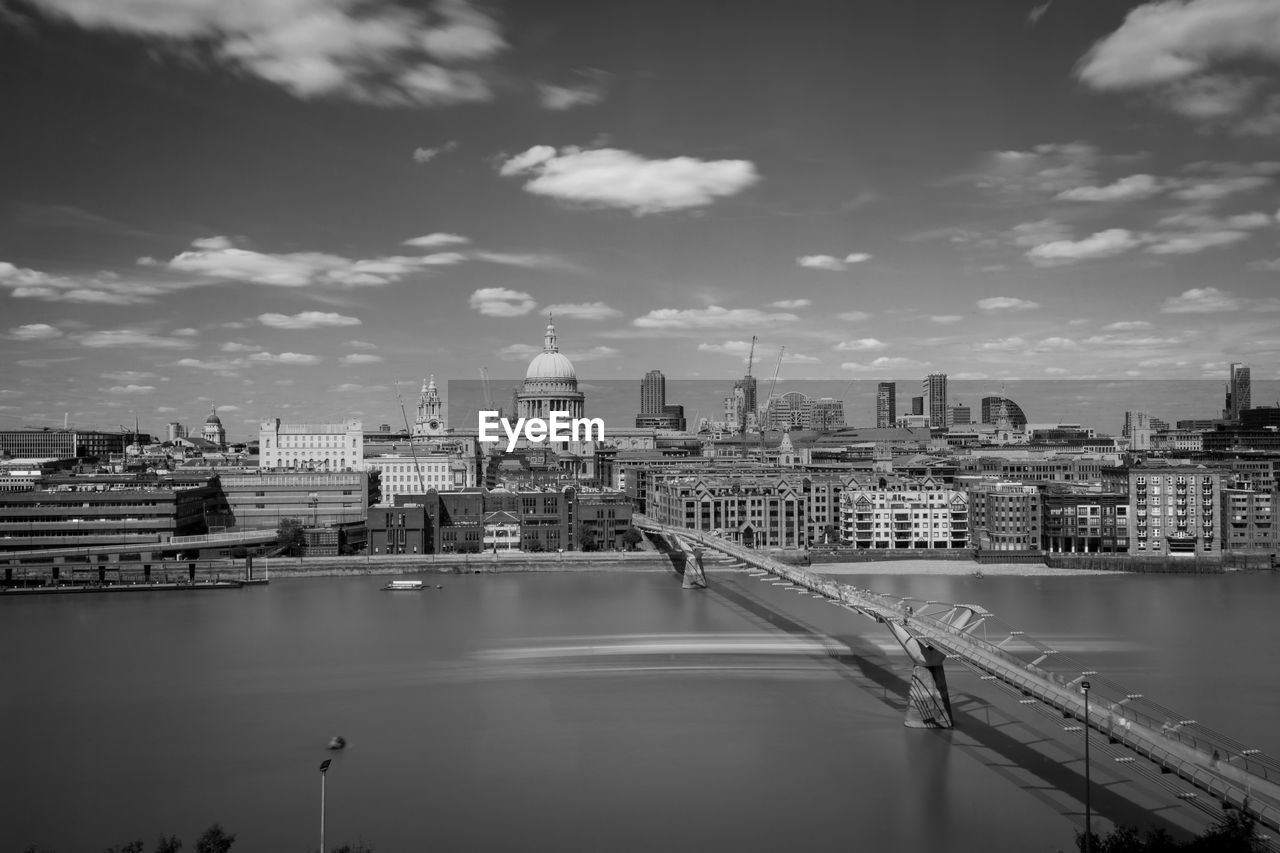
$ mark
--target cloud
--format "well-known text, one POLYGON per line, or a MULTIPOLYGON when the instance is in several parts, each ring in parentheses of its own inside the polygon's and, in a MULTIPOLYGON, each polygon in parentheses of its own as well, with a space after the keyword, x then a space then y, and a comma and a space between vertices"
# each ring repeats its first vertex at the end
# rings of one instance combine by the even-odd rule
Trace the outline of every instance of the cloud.
POLYGON ((732 341, 725 341, 719 344, 704 343, 698 344, 697 351, 702 352, 735 356, 741 358, 745 361, 749 356, 752 349, 752 343, 748 341, 736 340, 732 341))
POLYGON ((805 298, 800 299, 795 299, 781 300, 769 303, 767 307, 783 309, 796 309, 812 306, 812 300, 805 298))
POLYGON ((1170 297, 1165 300, 1160 309, 1161 313, 1211 313, 1237 311, 1244 307, 1244 301, 1237 297, 1213 287, 1192 288, 1175 297, 1170 297))
POLYGON ((1196 202, 1214 202, 1236 194, 1250 192, 1267 187, 1274 182, 1274 176, 1280 172, 1280 163, 1268 161, 1250 163, 1200 162, 1190 164, 1183 170, 1191 175, 1176 181, 1177 188, 1172 194, 1174 198, 1196 202))
POLYGON ((1007 338, 983 341, 972 343, 971 348, 976 352, 997 352, 1001 353, 1025 350, 1028 344, 1026 339, 1016 336, 1007 338))
POLYGON ((156 386, 146 385, 129 384, 127 385, 118 385, 102 390, 106 393, 115 394, 146 394, 156 391, 156 386))
POLYGON ((414 150, 412 157, 414 161, 420 164, 424 164, 429 162, 441 154, 455 150, 458 146, 457 142, 451 140, 438 147, 419 147, 414 150))
POLYGON ((983 313, 1021 312, 1038 308, 1040 303, 1013 297, 989 297, 978 300, 977 306, 983 313))
POLYGON ((1070 239, 1072 233, 1068 227, 1051 218, 1016 224, 1002 235, 1003 240, 1015 246, 1026 247, 1031 247, 1050 242, 1070 239))
POLYGON ((42 323, 35 324, 27 324, 10 329, 8 336, 12 339, 28 341, 37 340, 49 340, 63 336, 63 331, 51 325, 42 323))
POLYGON ((191 342, 177 338, 159 336, 146 331, 126 329, 105 330, 80 334, 73 336, 82 346, 94 348, 107 348, 122 347, 160 349, 189 347, 191 342))
POLYGON ((742 328, 765 326, 772 323, 798 321, 798 316, 788 313, 770 313, 751 308, 739 309, 728 309, 714 305, 701 309, 656 309, 632 321, 632 325, 640 328, 659 330, 684 330, 742 328))
POLYGON ((426 248, 436 248, 445 246, 465 244, 470 242, 468 237, 446 232, 436 232, 403 241, 403 245, 426 248))
POLYGON ((871 313, 860 311, 848 311, 837 313, 836 318, 845 322, 856 323, 863 322, 871 318, 871 313))
MULTIPOLYGON (((622 355, 620 351, 614 348, 606 346, 599 346, 585 350, 561 350, 572 362, 586 362, 616 357, 622 355)), ((503 360, 512 361, 527 361, 543 351, 541 347, 527 344, 510 344, 498 350, 498 357, 503 360)))
POLYGON ((569 319, 586 320, 600 320, 617 318, 622 316, 622 312, 609 306, 602 302, 587 302, 589 303, 557 304, 548 306, 545 310, 554 316, 561 316, 569 319))
POLYGON ((1144 251, 1154 254, 1192 254, 1208 249, 1228 246, 1248 238, 1249 234, 1243 231, 1222 230, 1176 235, 1166 235, 1153 237, 1156 241, 1146 247, 1144 251))
POLYGON ((720 198, 735 195, 760 180, 753 163, 742 160, 705 161, 690 157, 650 160, 628 151, 606 148, 585 150, 574 147, 559 149, 539 144, 501 163, 499 173, 503 176, 532 175, 522 187, 528 192, 569 202, 628 210, 638 216, 705 206, 720 198))
POLYGON ((144 371, 136 371, 127 370, 123 371, 114 371, 101 374, 102 378, 120 382, 136 382, 148 379, 153 379, 158 378, 156 373, 144 371))
POLYGON ((849 265, 863 262, 870 259, 871 255, 864 253, 852 253, 847 255, 843 259, 828 255, 814 255, 797 257, 796 261, 797 265, 806 268, 822 269, 832 271, 845 271, 849 265))
POLYGON ((251 364, 268 364, 309 366, 321 363, 322 359, 316 355, 292 352, 284 352, 277 354, 266 352, 257 352, 247 356, 245 361, 251 364))
POLYGON ((1026 252, 1027 257, 1036 265, 1045 266, 1072 262, 1085 259, 1105 258, 1122 253, 1140 244, 1141 240, 1125 229, 1115 228, 1096 233, 1079 241, 1063 240, 1050 242, 1033 247, 1026 252))
POLYGON ((31 298, 49 302, 109 305, 135 305, 154 301, 154 297, 189 285, 180 283, 158 284, 122 278, 115 273, 101 272, 92 275, 58 276, 0 261, 0 289, 9 289, 13 298, 31 298))
POLYGON ((515 317, 527 314, 538 305, 528 293, 499 287, 477 289, 469 298, 470 307, 487 316, 502 317, 515 317))
POLYGON ((109 3, 88 3, 77 0, 41 0, 42 12, 65 18, 84 28, 108 30, 145 38, 180 55, 199 49, 221 64, 274 84, 302 99, 334 98, 381 106, 437 106, 492 98, 483 63, 503 51, 507 46, 494 19, 465 0, 439 0, 429 5, 373 4, 304 0, 282 3, 228 3, 223 0, 196 0, 158 5, 150 0, 113 0, 109 3))
POLYGON ((1103 331, 1134 331, 1151 329, 1154 325, 1147 321, 1117 321, 1103 327, 1103 331))
MULTIPOLYGON (((989 152, 975 174, 962 176, 961 180, 993 193, 1009 203, 1023 203, 1096 182, 1097 168, 1104 158, 1095 146, 1079 141, 1066 143, 1045 143, 1028 150, 1010 150, 989 152)), ((965 236, 949 229, 936 236, 946 236, 954 241, 965 236)))
POLYGON ((357 318, 330 312, 305 311, 294 315, 287 315, 276 313, 263 313, 257 318, 263 325, 279 329, 304 330, 323 328, 361 325, 361 321, 357 318))
POLYGON ((1156 178, 1147 174, 1136 174, 1117 180, 1111 184, 1099 187, 1095 186, 1081 186, 1061 192, 1055 197, 1066 200, 1088 202, 1111 202, 1144 199, 1157 194, 1163 190, 1161 182, 1156 178))
POLYGON ((939 324, 952 324, 960 322, 964 319, 962 315, 930 315, 929 317, 930 321, 939 324))
POLYGON ((503 265, 539 269, 553 269, 577 271, 578 266, 552 253, 521 253, 482 251, 476 251, 469 256, 474 259, 503 265))
POLYGON ((1252 262, 1247 265, 1248 269, 1253 271, 1272 272, 1280 272, 1280 258, 1267 260, 1260 260, 1252 262))
POLYGON ((393 283, 432 266, 456 264, 466 259, 455 252, 419 256, 386 256, 368 259, 353 259, 322 252, 304 252, 272 254, 237 248, 197 249, 180 253, 164 265, 171 270, 217 278, 277 287, 296 288, 312 286, 328 286, 346 288, 381 286, 393 283))
POLYGON ((222 352, 250 352, 259 351, 261 347, 244 343, 228 341, 222 344, 220 348, 222 352))
POLYGON ((886 343, 875 338, 864 338, 848 341, 844 341, 835 345, 833 349, 837 351, 847 351, 854 352, 883 350, 888 346, 886 343))
POLYGON ((1253 59, 1280 61, 1280 5, 1271 0, 1190 0, 1186 2, 1150 2, 1131 10, 1117 30, 1094 44, 1076 69, 1078 77, 1089 86, 1102 91, 1124 90, 1169 83, 1201 73, 1217 62, 1253 59))
POLYGON ((204 360, 192 358, 183 358, 175 362, 175 366, 204 370, 223 372, 233 372, 244 365, 238 360, 204 360))
POLYGON ((354 353, 345 355, 340 359, 340 363, 344 365, 371 364, 383 362, 385 359, 381 356, 375 354, 365 353, 354 353))
POLYGON ((930 366, 928 362, 921 362, 910 358, 881 356, 868 363, 846 362, 841 364, 841 370, 858 373, 873 373, 883 375, 888 375, 887 371, 901 371, 904 376, 930 366))
POLYGON ((352 349, 363 350, 374 350, 379 349, 377 345, 372 343, 356 340, 346 341, 345 346, 352 349))
POLYGON ((545 83, 536 83, 540 104, 548 110, 561 111, 583 106, 592 106, 603 101, 612 75, 599 69, 586 69, 576 73, 580 80, 572 85, 562 86, 545 83))

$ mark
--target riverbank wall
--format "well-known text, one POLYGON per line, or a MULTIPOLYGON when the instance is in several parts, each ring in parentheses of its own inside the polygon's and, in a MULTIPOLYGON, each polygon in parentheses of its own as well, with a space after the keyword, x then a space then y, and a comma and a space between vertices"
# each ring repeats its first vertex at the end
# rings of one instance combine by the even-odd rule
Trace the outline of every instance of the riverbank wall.
MULTIPOLYGON (((471 574, 528 572, 675 571, 669 555, 651 551, 633 552, 577 552, 542 554, 524 553, 496 554, 386 555, 368 558, 357 556, 351 557, 259 558, 252 561, 255 578, 312 577, 366 575, 437 574, 471 574)), ((244 560, 236 560, 237 566, 243 567, 244 560)))

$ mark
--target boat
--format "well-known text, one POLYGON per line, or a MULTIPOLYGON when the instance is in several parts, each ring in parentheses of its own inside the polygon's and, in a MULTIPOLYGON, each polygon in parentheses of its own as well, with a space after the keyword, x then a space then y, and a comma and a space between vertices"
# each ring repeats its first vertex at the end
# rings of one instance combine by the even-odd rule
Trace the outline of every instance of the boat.
POLYGON ((974 571, 972 576, 977 579, 983 579, 984 575, 981 569, 974 571))
POLYGON ((424 583, 420 580, 393 580, 381 589, 389 591, 417 591, 424 589, 424 583))

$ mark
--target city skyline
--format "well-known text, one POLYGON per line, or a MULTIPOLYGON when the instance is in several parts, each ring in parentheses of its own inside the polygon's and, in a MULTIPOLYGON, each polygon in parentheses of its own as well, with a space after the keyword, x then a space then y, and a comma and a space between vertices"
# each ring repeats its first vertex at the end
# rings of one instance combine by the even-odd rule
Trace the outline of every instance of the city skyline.
POLYGON ((674 380, 732 381, 743 374, 752 335, 759 335, 754 375, 771 376, 782 346, 781 380, 913 381, 944 372, 954 381, 1204 379, 1225 383, 1232 362, 1250 366, 1255 385, 1280 378, 1278 163, 1269 153, 1280 133, 1280 7, 1266 0, 1121 4, 1001 3, 960 6, 742 3, 731 18, 707 4, 436 3, 423 9, 310 0, 237 9, 204 0, 156 14, 150 3, 32 0, 0 10, 0 61, 15 85, 3 97, 22 128, 1 142, 0 263, 0 354, 10 367, 0 388, 0 426, 83 424, 191 422, 215 401, 231 435, 249 434, 264 416, 311 422, 347 413, 375 424, 395 414, 397 385, 411 408, 422 380, 520 372, 539 349, 546 312, 555 314, 564 351, 583 378, 636 381, 651 368, 674 380))

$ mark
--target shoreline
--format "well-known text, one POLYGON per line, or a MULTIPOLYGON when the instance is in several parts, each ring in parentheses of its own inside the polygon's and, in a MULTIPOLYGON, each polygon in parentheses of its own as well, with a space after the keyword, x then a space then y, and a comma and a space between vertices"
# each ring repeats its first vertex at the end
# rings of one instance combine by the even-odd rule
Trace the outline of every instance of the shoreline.
POLYGON ((920 559, 916 560, 895 560, 813 564, 806 569, 817 574, 838 577, 867 575, 894 576, 969 576, 979 579, 977 573, 981 571, 981 577, 1068 577, 1135 574, 1135 572, 1116 569, 1091 569, 1055 568, 1039 563, 984 563, 920 559))

